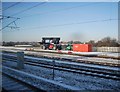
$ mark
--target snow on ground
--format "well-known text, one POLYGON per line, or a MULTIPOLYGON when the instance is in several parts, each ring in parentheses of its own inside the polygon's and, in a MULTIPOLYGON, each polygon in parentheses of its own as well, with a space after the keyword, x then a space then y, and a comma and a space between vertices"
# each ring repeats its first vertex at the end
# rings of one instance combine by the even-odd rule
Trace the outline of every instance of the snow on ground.
POLYGON ((90 55, 104 55, 117 57, 119 56, 119 53, 107 52, 74 52, 72 53, 77 54, 90 55))
MULTIPOLYGON (((54 81, 55 81, 65 84, 75 87, 80 88, 82 90, 115 90, 113 91, 118 92, 120 89, 120 81, 118 81, 107 79, 96 77, 86 75, 82 74, 72 73, 63 71, 55 70, 55 77, 54 81)), ((50 69, 49 69, 41 67, 33 66, 29 65, 25 65, 25 67, 22 71, 38 76, 52 80, 53 74, 52 76, 52 71, 54 70, 50 69)), ((10 67, 14 67, 17 65, 15 64, 17 63, 13 62, 6 61, 2 64, 10 67)))
MULTIPOLYGON (((66 59, 70 59, 74 61, 85 61, 98 62, 98 63, 101 62, 111 63, 115 64, 119 64, 120 62, 120 60, 114 59, 105 58, 91 57, 80 56, 72 55, 58 54, 52 53, 38 52, 24 51, 25 54, 36 56, 41 56, 50 57, 54 57, 66 59)), ((9 50, 13 52, 17 52, 18 51, 13 50, 9 50)), ((30 58, 30 57, 29 56, 29 58, 30 58)), ((33 58, 33 57, 32 56, 32 58, 33 58)))
MULTIPOLYGON (((54 57, 66 59, 70 59, 74 61, 86 61, 95 62, 99 62, 97 63, 103 62, 115 64, 119 64, 120 62, 120 60, 115 59, 105 58, 91 57, 79 56, 73 55, 61 54, 51 53, 41 52, 37 52, 31 51, 33 52, 29 51, 24 51, 25 54, 36 56, 41 56, 50 57, 54 57)), ((110 53, 106 52, 86 52, 88 53, 84 52, 76 52, 78 53, 91 54, 100 53, 98 54, 103 53, 105 56, 105 54, 113 56, 113 55, 116 56, 119 54, 117 53, 112 53, 108 52, 110 53)), ((20 51, 18 50, 13 50, 9 49, 8 51, 15 52, 20 51)))
MULTIPOLYGON (((120 53, 104 52, 78 52, 70 51, 71 52, 74 54, 76 54, 81 55, 79 54, 84 55, 92 55, 90 56, 95 55, 101 56, 101 55, 113 57, 119 57, 120 55, 120 53)), ((3 49, 11 50, 19 50, 17 51, 21 50, 22 50, 22 51, 27 49, 29 47, 8 47, 0 46, 0 50, 1 49, 5 50, 3 49)), ((51 52, 57 52, 59 51, 53 50, 45 50, 39 49, 35 49, 33 50, 38 51, 51 52)), ((61 50, 62 53, 68 53, 69 51, 67 51, 61 50)))
POLYGON ((110 63, 119 64, 120 62, 120 60, 110 59, 103 58, 91 57, 86 57, 88 58, 84 58, 80 59, 82 58, 76 60, 84 60, 97 62, 105 62, 110 63))
POLYGON ((51 57, 49 56, 54 57, 63 58, 67 59, 71 59, 76 61, 77 60, 91 61, 96 62, 102 62, 113 63, 118 64, 120 61, 120 60, 112 59, 110 59, 106 58, 108 59, 104 58, 93 57, 89 57, 79 56, 71 55, 57 54, 51 53, 37 52, 35 52, 25 51, 26 54, 31 54, 39 56, 46 56, 51 57))
MULTIPOLYGON (((66 61, 59 60, 55 60, 56 63, 63 64, 75 65, 84 66, 92 67, 97 68, 105 69, 116 70, 120 70, 120 68, 116 67, 104 66, 91 64, 87 64, 74 62, 66 61)), ((52 62, 52 59, 41 58, 28 56, 25 56, 25 58, 27 58, 34 59, 39 61, 40 60, 52 62)))
POLYGON ((106 53, 107 56, 115 57, 119 57, 120 55, 120 53, 106 53))

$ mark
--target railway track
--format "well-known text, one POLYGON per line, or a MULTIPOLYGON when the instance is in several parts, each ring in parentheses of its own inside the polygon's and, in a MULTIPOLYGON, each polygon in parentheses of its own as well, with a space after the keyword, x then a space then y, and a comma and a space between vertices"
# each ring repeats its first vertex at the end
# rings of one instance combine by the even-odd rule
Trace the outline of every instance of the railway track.
MULTIPOLYGON (((92 67, 88 66, 84 66, 80 65, 82 66, 77 66, 61 63, 61 64, 57 62, 55 64, 53 68, 53 62, 41 60, 38 60, 29 58, 25 58, 25 64, 29 64, 30 65, 44 67, 46 68, 58 70, 70 72, 83 74, 87 75, 94 76, 102 78, 117 80, 120 80, 120 71, 114 70, 105 69, 104 67, 104 69, 100 68, 92 67)), ((16 59, 18 58, 15 56, 11 56, 3 55, 3 60, 7 60, 17 62, 16 59)))
MULTIPOLYGON (((39 52, 38 50, 39 55, 35 53, 37 52, 36 51, 32 51, 29 53, 28 51, 24 51, 25 55, 33 57, 34 56, 39 58, 43 58, 54 59, 52 58, 59 60, 57 59, 61 60, 66 61, 70 61, 74 62, 72 61, 80 63, 92 64, 101 65, 108 66, 119 67, 120 65, 120 63, 117 61, 120 59, 114 59, 115 61, 117 63, 110 62, 106 62, 108 61, 104 62, 98 61, 96 63, 96 60, 92 59, 94 60, 80 59, 75 59, 68 57, 69 58, 63 57, 58 53, 54 54, 56 53, 52 53, 52 56, 50 52, 49 53, 47 52, 39 52)), ((3 51, 3 53, 7 53, 16 54, 16 51, 3 51)), ((84 58, 90 57, 92 56, 81 56, 84 58)), ((72 55, 76 57, 79 55, 72 55)), ((114 58, 107 58, 109 59, 113 59, 114 58)), ((67 54, 62 54, 65 55, 67 54)), ((92 57, 94 57, 93 55, 92 57)), ((99 56, 98 58, 100 58, 99 56)), ((105 59, 104 57, 103 59, 105 59)))

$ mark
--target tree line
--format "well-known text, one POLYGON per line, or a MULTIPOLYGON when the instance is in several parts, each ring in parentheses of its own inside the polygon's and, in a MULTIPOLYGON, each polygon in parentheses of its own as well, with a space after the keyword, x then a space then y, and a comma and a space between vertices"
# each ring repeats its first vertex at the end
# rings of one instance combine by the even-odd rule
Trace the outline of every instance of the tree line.
POLYGON ((120 45, 119 41, 118 41, 114 38, 108 37, 106 37, 98 41, 91 40, 87 42, 75 41, 69 41, 68 44, 85 44, 83 43, 87 44, 90 44, 94 47, 119 47, 120 45))
POLYGON ((106 37, 96 42, 94 40, 90 40, 90 41, 86 43, 91 44, 95 47, 119 47, 120 45, 120 43, 114 38, 106 37))
MULTIPOLYGON (((94 47, 119 47, 120 45, 119 41, 118 41, 114 38, 108 37, 106 37, 98 41, 91 40, 87 42, 84 42, 84 43, 80 41, 69 41, 64 43, 71 44, 82 44, 87 43, 85 44, 90 44, 94 47)), ((36 46, 36 47, 40 46, 40 42, 11 42, 13 41, 7 42, 3 41, 2 46, 9 46, 22 45, 29 45, 36 46)))

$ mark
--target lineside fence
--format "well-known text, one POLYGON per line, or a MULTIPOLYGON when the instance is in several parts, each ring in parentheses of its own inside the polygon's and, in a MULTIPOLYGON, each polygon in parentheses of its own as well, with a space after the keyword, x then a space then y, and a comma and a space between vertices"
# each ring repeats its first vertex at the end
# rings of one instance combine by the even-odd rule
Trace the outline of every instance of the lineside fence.
POLYGON ((120 47, 93 47, 92 50, 94 52, 120 52, 120 47))

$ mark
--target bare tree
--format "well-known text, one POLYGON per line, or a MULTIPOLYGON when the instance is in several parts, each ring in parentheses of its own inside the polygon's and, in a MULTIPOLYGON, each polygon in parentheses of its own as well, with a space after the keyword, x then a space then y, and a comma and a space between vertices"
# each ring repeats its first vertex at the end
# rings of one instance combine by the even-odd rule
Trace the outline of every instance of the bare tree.
POLYGON ((103 46, 112 47, 118 47, 119 46, 118 41, 114 38, 106 37, 97 42, 97 46, 99 47, 103 46))

